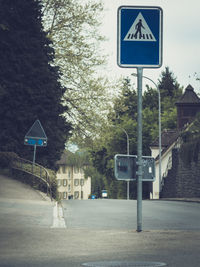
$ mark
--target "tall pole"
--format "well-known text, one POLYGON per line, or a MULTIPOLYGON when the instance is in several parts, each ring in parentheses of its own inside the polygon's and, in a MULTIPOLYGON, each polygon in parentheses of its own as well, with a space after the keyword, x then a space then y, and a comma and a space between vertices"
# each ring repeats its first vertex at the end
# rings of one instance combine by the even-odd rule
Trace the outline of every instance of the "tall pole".
POLYGON ((137 232, 141 232, 142 230, 142 84, 143 68, 139 68, 141 67, 137 68, 137 89, 138 93, 137 102, 137 113, 138 111, 137 120, 138 125, 137 130, 138 130, 137 135, 137 163, 138 167, 137 178, 137 232))
POLYGON ((161 143, 161 100, 160 95, 160 91, 157 87, 158 91, 159 105, 159 196, 160 198, 161 188, 162 190, 161 185, 162 174, 161 163, 161 148, 162 150, 161 143))
MULTIPOLYGON (((162 150, 161 135, 161 100, 160 91, 156 83, 151 79, 148 77, 144 76, 142 77, 150 81, 154 84, 157 89, 158 93, 158 105, 159 113, 158 117, 159 125, 159 193, 161 192, 161 188, 162 172, 162 161, 161 154, 162 150)), ((133 76, 137 76, 137 74, 133 73, 133 76)))
MULTIPOLYGON (((127 138, 127 155, 129 155, 129 137, 125 129, 121 128, 125 133, 127 138)), ((129 200, 129 190, 130 192, 129 188, 129 184, 130 180, 127 180, 127 200, 129 200)))
POLYGON ((160 91, 156 83, 151 79, 148 77, 144 76, 142 77, 150 81, 154 84, 157 89, 158 95, 158 105, 159 113, 158 117, 159 125, 159 194, 161 191, 161 187, 162 173, 161 160, 162 162, 161 155, 162 148, 161 139, 161 100, 160 91))
POLYGON ((33 160, 33 164, 35 164, 36 152, 36 143, 34 146, 34 151, 33 160))
POLYGON ((122 128, 118 127, 123 130, 126 135, 127 139, 127 155, 129 155, 129 138, 128 134, 124 128, 122 128))
MULTIPOLYGON (((127 140, 127 155, 129 155, 130 154, 129 149, 129 138, 128 134, 124 128, 118 127, 119 128, 122 130, 124 130, 122 131, 126 134, 127 140)), ((127 200, 129 200, 129 184, 130 180, 127 180, 127 200)))

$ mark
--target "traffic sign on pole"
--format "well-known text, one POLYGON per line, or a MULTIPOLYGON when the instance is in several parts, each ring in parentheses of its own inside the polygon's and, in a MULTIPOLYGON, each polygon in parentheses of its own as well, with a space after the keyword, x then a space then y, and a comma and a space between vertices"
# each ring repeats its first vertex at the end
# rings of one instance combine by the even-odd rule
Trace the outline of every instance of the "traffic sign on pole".
POLYGON ((137 156, 133 155, 121 154, 116 154, 114 160, 115 158, 115 178, 118 180, 135 180, 136 178, 136 160, 137 156))
MULTIPOLYGON (((115 162, 115 170, 114 168, 115 174, 115 178, 118 180, 122 180, 126 181, 128 180, 132 181, 136 180, 137 172, 138 172, 137 163, 137 155, 117 154, 116 154, 114 158, 115 162)), ((155 160, 153 157, 149 156, 142 156, 142 181, 149 181, 154 182, 155 180, 155 160)))
POLYGON ((35 164, 36 151, 36 147, 38 146, 43 147, 47 146, 47 137, 43 128, 39 120, 36 120, 25 136, 24 140, 24 144, 26 145, 30 145, 34 146, 33 164, 35 164))
POLYGON ((39 120, 36 120, 30 129, 25 136, 24 140, 24 144, 26 145, 41 146, 47 146, 47 137, 41 124, 39 120))
POLYGON ((143 6, 122 6, 118 8, 118 29, 117 36, 118 40, 117 55, 117 62, 120 67, 131 68, 137 68, 137 90, 138 94, 137 99, 137 109, 138 113, 137 118, 137 165, 138 169, 137 174, 137 230, 138 232, 142 231, 142 187, 143 177, 142 144, 142 86, 143 68, 157 68, 162 66, 162 29, 163 13, 161 7, 143 6))
POLYGON ((128 6, 121 6, 118 10, 118 58, 118 65, 121 67, 132 67, 155 68, 160 67, 162 64, 162 9, 159 7, 150 7, 128 6))

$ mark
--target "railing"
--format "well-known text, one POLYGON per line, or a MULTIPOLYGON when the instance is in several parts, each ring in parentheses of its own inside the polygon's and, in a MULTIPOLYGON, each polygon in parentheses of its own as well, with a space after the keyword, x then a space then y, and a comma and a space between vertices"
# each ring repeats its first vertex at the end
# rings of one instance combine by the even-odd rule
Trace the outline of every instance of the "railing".
POLYGON ((172 166, 172 155, 170 155, 168 161, 166 169, 163 175, 162 174, 161 187, 161 192, 162 190, 162 189, 164 185, 164 181, 168 174, 169 170, 171 170, 172 166))
POLYGON ((32 175, 37 177, 44 182, 47 186, 47 195, 50 196, 51 200, 52 200, 51 180, 50 177, 48 170, 42 166, 38 164, 32 162, 28 160, 18 157, 12 160, 12 168, 15 169, 21 170, 32 175))
MULTIPOLYGON (((172 168, 172 151, 171 154, 169 157, 166 169, 163 175, 162 176, 161 185, 161 190, 160 188, 161 192, 164 185, 164 181, 165 179, 168 175, 169 170, 173 169, 172 168)), ((182 139, 179 137, 174 144, 173 147, 174 148, 180 149, 182 143, 182 139)))

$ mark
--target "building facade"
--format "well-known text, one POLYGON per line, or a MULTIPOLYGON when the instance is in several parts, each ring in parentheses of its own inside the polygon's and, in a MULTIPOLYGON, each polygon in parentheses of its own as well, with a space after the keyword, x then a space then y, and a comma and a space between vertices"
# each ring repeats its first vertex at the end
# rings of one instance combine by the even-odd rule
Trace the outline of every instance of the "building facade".
POLYGON ((151 155, 155 158, 155 171, 156 177, 155 182, 152 183, 152 189, 150 195, 150 199, 160 199, 160 194, 165 186, 166 182, 166 178, 173 165, 173 151, 180 148, 181 142, 180 133, 185 130, 187 130, 187 128, 194 119, 197 113, 200 112, 200 99, 194 91, 193 87, 190 85, 188 85, 184 93, 181 97, 176 103, 177 111, 177 129, 171 130, 163 130, 161 137, 161 145, 162 143, 161 150, 161 180, 159 174, 159 141, 158 137, 150 146, 151 151, 151 155))
POLYGON ((69 163, 68 158, 69 152, 64 152, 62 156, 60 161, 57 162, 59 167, 56 177, 57 181, 59 198, 62 199, 75 199, 79 200, 84 199, 88 199, 91 193, 91 179, 90 177, 86 178, 84 178, 84 166, 82 167, 74 166, 73 164, 69 163))

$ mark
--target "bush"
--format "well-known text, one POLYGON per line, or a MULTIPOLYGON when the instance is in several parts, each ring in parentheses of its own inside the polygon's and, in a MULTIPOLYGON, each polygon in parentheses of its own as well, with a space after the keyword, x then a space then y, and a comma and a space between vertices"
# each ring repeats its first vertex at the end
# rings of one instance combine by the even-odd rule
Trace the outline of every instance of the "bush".
POLYGON ((18 155, 16 153, 12 152, 0 152, 0 168, 6 169, 7 168, 11 168, 12 164, 14 159, 18 158, 18 155))
POLYGON ((197 163, 198 161, 199 154, 200 150, 200 139, 198 138, 195 139, 189 142, 183 143, 180 149, 180 155, 181 159, 184 163, 187 166, 191 164, 191 162, 193 162, 197 163))

